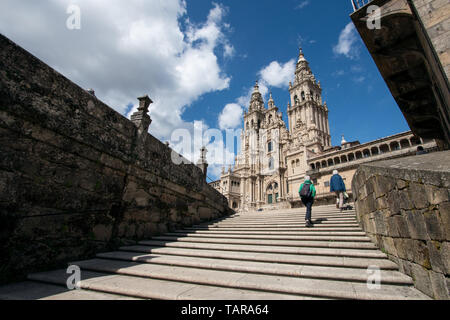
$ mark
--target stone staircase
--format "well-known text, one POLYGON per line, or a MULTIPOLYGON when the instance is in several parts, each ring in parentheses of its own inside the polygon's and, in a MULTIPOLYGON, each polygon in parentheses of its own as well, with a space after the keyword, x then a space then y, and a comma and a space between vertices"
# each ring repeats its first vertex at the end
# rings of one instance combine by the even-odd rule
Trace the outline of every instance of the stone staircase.
POLYGON ((358 225, 354 211, 339 212, 334 206, 313 207, 314 228, 304 228, 304 208, 242 214, 212 223, 199 225, 156 237, 133 246, 122 247, 119 251, 99 254, 95 259, 70 263, 81 267, 81 290, 70 291, 66 288, 67 270, 59 270, 28 275, 28 281, 0 288, 0 299, 157 299, 222 300, 349 299, 430 299, 414 288, 411 278, 399 272, 396 264, 387 259, 386 255, 378 250, 358 225), (369 290, 367 283, 369 266, 377 266, 381 271, 381 288, 369 290))

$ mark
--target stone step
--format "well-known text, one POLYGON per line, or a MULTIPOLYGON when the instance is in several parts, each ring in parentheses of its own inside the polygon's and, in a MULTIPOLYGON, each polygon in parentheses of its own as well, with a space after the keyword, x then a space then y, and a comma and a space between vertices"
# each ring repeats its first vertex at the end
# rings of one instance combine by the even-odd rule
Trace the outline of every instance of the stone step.
POLYGON ((274 247, 289 250, 291 253, 294 249, 311 248, 324 248, 347 249, 360 249, 373 250, 377 249, 373 243, 369 242, 351 242, 319 241, 321 240, 311 241, 276 240, 269 241, 245 239, 227 239, 229 240, 211 239, 190 239, 184 238, 184 241, 163 240, 165 241, 153 240, 141 241, 139 244, 157 246, 173 246, 185 247, 187 246, 199 248, 203 248, 208 245, 217 249, 224 250, 228 249, 233 250, 237 249, 242 250, 250 250, 248 251, 259 250, 262 252, 266 252, 274 247))
POLYGON ((179 231, 190 232, 244 232, 250 234, 254 232, 261 232, 265 234, 273 232, 280 233, 294 232, 298 233, 300 231, 309 231, 313 230, 316 232, 336 232, 345 231, 343 232, 352 231, 360 231, 363 229, 359 228, 351 227, 338 227, 310 228, 302 227, 304 228, 269 228, 271 227, 263 228, 235 228, 231 227, 211 228, 204 228, 206 227, 201 228, 197 227, 198 228, 185 228, 174 231, 177 232, 179 231))
MULTIPOLYGON (((129 261, 152 264, 176 266, 225 271, 234 271, 252 273, 310 278, 340 280, 362 282, 367 282, 368 275, 366 269, 327 267, 317 266, 298 265, 294 267, 289 264, 280 264, 277 260, 271 263, 265 262, 257 262, 237 260, 203 258, 180 256, 170 256, 149 254, 145 255, 141 255, 131 252, 117 251, 106 253, 98 254, 97 258, 129 261)), ((413 283, 411 278, 397 271, 391 271, 381 270, 381 278, 383 283, 411 285, 413 283)))
POLYGON ((153 279, 201 285, 226 287, 230 288, 262 291, 286 294, 303 295, 339 299, 381 299, 385 300, 414 299, 421 299, 425 296, 412 287, 400 285, 383 285, 377 290, 370 290, 366 283, 357 283, 353 282, 281 276, 276 276, 235 272, 230 272, 173 266, 166 266, 102 259, 91 259, 93 260, 80 261, 71 263, 78 266, 83 270, 105 273, 109 273, 139 278, 140 280, 147 279, 153 279))
MULTIPOLYGON (((253 217, 246 216, 231 216, 223 220, 252 220, 250 221, 259 220, 288 220, 304 218, 306 212, 299 212, 299 214, 286 216, 272 215, 251 216, 253 217)), ((355 213, 324 214, 318 214, 314 212, 313 215, 314 217, 323 218, 337 218, 335 219, 344 218, 355 218, 356 214, 355 213)))
POLYGON ((181 236, 204 237, 216 237, 248 239, 267 239, 290 240, 297 240, 298 237, 307 236, 357 236, 359 237, 367 235, 365 233, 359 230, 353 231, 330 231, 326 233, 309 229, 295 232, 286 232, 282 233, 276 232, 236 232, 223 231, 219 229, 214 232, 210 231, 204 231, 194 232, 186 230, 179 230, 165 234, 165 236, 181 236))
MULTIPOLYGON (((269 245, 261 246, 256 249, 251 245, 228 245, 226 246, 229 250, 236 251, 263 252, 270 253, 299 254, 308 255, 329 256, 338 257, 342 256, 351 257, 376 258, 387 258, 386 254, 374 248, 371 250, 366 248, 362 249, 356 248, 349 248, 345 249, 339 248, 303 247, 299 247, 295 246, 291 247, 283 246, 269 245)), ((212 243, 205 244, 193 242, 196 249, 204 249, 225 250, 223 245, 219 245, 212 243)), ((158 242, 144 241, 139 244, 157 246, 158 242)), ((191 243, 183 246, 181 243, 177 243, 176 247, 192 248, 191 243)), ((170 243, 167 247, 173 247, 170 243)))
MULTIPOLYGON (((216 228, 204 229, 186 228, 181 230, 175 230, 174 233, 183 233, 206 234, 237 234, 260 235, 298 235, 299 233, 303 233, 303 231, 311 232, 310 228, 297 229, 293 228, 289 230, 268 229, 252 230, 251 231, 245 230, 246 231, 231 228, 231 229, 216 228)), ((330 229, 314 229, 313 232, 318 233, 322 233, 324 234, 329 232, 344 233, 357 232, 361 232, 361 229, 357 228, 350 228, 346 229, 342 228, 332 228, 330 229)))
POLYGON ((296 230, 312 230, 310 229, 319 230, 326 230, 330 228, 361 228, 357 223, 347 224, 336 224, 330 223, 325 225, 321 223, 315 222, 313 218, 314 228, 306 228, 304 223, 292 225, 292 224, 281 226, 276 226, 269 224, 256 226, 252 225, 248 226, 231 225, 227 226, 218 226, 213 224, 200 226, 198 225, 192 227, 188 227, 185 229, 196 229, 200 230, 209 229, 237 229, 252 230, 256 229, 263 230, 271 229, 276 230, 287 230, 291 229, 296 230))
MULTIPOLYGON (((80 287, 91 292, 96 292, 111 293, 115 295, 120 295, 125 299, 132 297, 143 299, 176 300, 253 300, 257 301, 268 300, 299 300, 324 299, 326 298, 310 297, 303 295, 283 294, 272 292, 265 292, 253 290, 239 289, 196 284, 183 282, 162 280, 123 275, 82 270, 81 275, 80 287)), ((29 279, 41 283, 50 283, 65 286, 67 276, 65 269, 53 271, 33 274, 29 275, 29 279)))
MULTIPOLYGON (((193 227, 201 227, 205 226, 210 227, 242 227, 246 228, 261 227, 266 227, 264 226, 273 227, 305 227, 305 223, 304 221, 301 223, 277 223, 277 224, 261 222, 255 223, 218 223, 206 224, 196 225, 193 227)), ((359 226, 357 223, 339 222, 322 221, 319 223, 312 219, 313 223, 314 223, 314 227, 328 226, 332 225, 333 226, 348 226, 355 227, 359 226)))
POLYGON ((268 236, 262 237, 258 235, 231 235, 209 234, 206 235, 202 234, 188 234, 168 233, 164 236, 151 237, 155 240, 176 241, 185 241, 189 238, 202 239, 210 239, 208 238, 216 239, 229 240, 235 239, 242 240, 246 239, 277 240, 299 240, 297 241, 306 240, 336 241, 370 242, 370 238, 366 236, 329 236, 326 234, 322 234, 299 236, 298 235, 294 236, 284 235, 286 236, 268 236))
POLYGON ((122 247, 119 250, 130 252, 171 255, 214 258, 217 259, 246 260, 248 261, 273 262, 292 264, 326 266, 360 268, 367 268, 372 265, 377 265, 380 269, 391 270, 398 270, 398 266, 390 260, 380 257, 354 256, 331 256, 324 254, 312 254, 312 251, 297 249, 290 250, 287 248, 269 248, 265 250, 257 247, 253 251, 250 246, 233 248, 213 246, 201 246, 197 244, 190 244, 183 246, 177 243, 163 248, 142 245, 122 247))
POLYGON ((93 291, 83 290, 70 290, 63 286, 53 284, 49 284, 31 281, 22 282, 0 287, 0 300, 141 300, 136 298, 119 295, 93 291))

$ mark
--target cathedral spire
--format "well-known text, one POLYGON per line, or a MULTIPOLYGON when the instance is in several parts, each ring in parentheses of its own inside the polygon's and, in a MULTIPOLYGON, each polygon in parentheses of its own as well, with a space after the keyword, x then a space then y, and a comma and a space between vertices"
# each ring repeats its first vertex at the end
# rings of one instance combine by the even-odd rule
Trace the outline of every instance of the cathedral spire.
POLYGON ((299 55, 298 62, 306 61, 305 56, 304 58, 304 54, 301 46, 299 49, 299 55))
POLYGON ((270 92, 270 97, 268 103, 268 105, 269 109, 274 107, 275 105, 275 103, 272 96, 272 92, 270 92))
POLYGON ((259 90, 259 85, 257 80, 255 83, 255 84, 253 92, 251 98, 249 110, 251 113, 251 111, 260 110, 264 109, 264 102, 261 94, 259 90))

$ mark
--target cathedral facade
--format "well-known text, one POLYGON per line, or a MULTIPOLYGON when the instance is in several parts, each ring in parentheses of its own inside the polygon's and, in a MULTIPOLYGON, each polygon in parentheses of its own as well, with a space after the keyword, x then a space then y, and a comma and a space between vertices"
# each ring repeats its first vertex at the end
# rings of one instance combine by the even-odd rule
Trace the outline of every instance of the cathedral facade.
POLYGON ((436 146, 434 141, 425 142, 414 137, 410 131, 361 145, 358 141, 348 143, 343 137, 341 146, 332 147, 327 104, 322 99, 322 88, 312 72, 301 48, 296 66, 294 83, 289 83, 290 101, 287 107, 288 123, 287 127, 271 95, 266 107, 257 82, 255 85, 248 110, 244 114, 240 153, 236 158, 234 169, 230 167, 227 172, 223 169, 221 179, 210 184, 228 198, 230 207, 240 211, 250 211, 260 209, 288 208, 299 205, 298 190, 306 175, 311 176, 318 190, 318 198, 333 200, 327 184, 334 169, 338 169, 351 193, 351 180, 358 165, 365 162, 414 154, 416 146, 424 143, 429 150, 436 146), (392 143, 398 143, 398 147, 392 143))

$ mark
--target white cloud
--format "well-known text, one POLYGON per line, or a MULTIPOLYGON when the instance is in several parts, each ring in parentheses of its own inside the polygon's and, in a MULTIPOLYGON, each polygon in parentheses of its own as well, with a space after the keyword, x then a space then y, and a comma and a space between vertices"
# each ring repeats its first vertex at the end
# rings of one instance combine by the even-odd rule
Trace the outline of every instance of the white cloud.
POLYGON ((296 63, 294 59, 293 59, 281 65, 278 61, 273 61, 259 72, 262 81, 268 85, 271 86, 280 88, 288 86, 289 82, 293 77, 295 71, 296 63))
POLYGON ((150 109, 150 115, 153 121, 149 131, 162 140, 168 140, 174 128, 185 128, 192 130, 193 124, 183 121, 182 116, 185 109, 205 93, 223 90, 229 87, 230 77, 223 73, 216 54, 222 52, 226 56, 230 56, 235 52, 225 33, 231 27, 223 22, 227 10, 221 5, 215 3, 203 23, 194 25, 188 20, 185 0, 131 0, 127 1, 113 0, 78 0, 74 2, 81 8, 81 30, 70 30, 66 28, 67 15, 66 10, 73 0, 50 0, 45 2, 30 0, 2 0, 0 4, 0 32, 11 39, 84 88, 93 88, 99 98, 122 114, 126 113, 129 102, 134 105, 128 116, 137 108, 137 97, 147 93, 154 102, 150 109))
POLYGON ((356 29, 354 26, 353 22, 349 22, 346 26, 341 32, 339 37, 338 44, 335 46, 333 48, 334 53, 338 55, 343 55, 350 59, 357 59, 359 56, 359 48, 356 43, 358 39, 356 29))
POLYGON ((219 123, 219 127, 221 130, 232 129, 236 128, 240 126, 243 118, 243 110, 241 106, 235 103, 231 103, 226 105, 223 110, 219 116, 218 123, 219 123))
POLYGON ((308 0, 304 1, 303 1, 298 4, 295 8, 297 10, 302 9, 310 4, 310 1, 308 0))
POLYGON ((360 76, 358 77, 354 77, 352 80, 356 83, 361 83, 365 81, 366 77, 364 76, 360 76))

